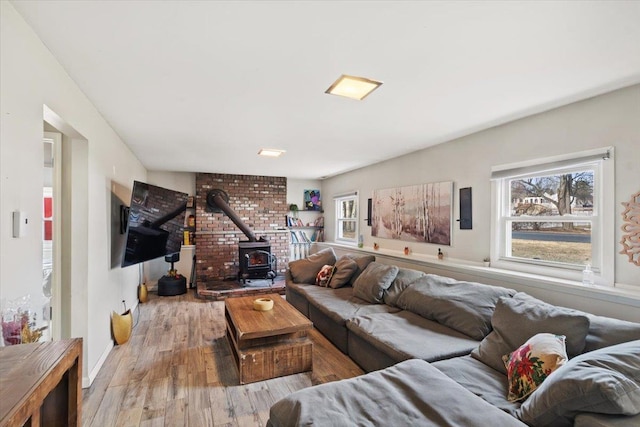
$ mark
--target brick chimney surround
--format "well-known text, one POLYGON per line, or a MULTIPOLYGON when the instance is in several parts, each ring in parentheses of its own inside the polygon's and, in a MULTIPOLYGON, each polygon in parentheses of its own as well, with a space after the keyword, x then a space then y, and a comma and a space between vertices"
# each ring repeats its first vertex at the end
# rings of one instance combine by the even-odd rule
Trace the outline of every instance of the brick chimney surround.
POLYGON ((287 182, 285 177, 277 177, 202 173, 196 173, 196 280, 206 282, 238 279, 239 255, 238 243, 247 239, 243 232, 223 212, 210 212, 207 208, 206 198, 209 191, 216 189, 224 190, 229 196, 228 204, 257 237, 265 236, 271 244, 271 253, 277 257, 278 272, 279 276, 285 273, 289 255, 289 235, 285 227, 285 217, 288 212, 287 197, 287 182))

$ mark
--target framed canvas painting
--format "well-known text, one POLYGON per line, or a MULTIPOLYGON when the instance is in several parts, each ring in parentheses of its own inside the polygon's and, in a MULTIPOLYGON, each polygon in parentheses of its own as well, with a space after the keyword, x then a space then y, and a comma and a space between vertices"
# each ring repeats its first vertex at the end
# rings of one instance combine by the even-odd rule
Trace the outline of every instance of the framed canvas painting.
POLYGON ((453 213, 452 206, 453 182, 439 182, 378 190, 374 191, 372 203, 372 236, 412 242, 434 243, 444 245, 451 245, 452 217, 453 213))
POLYGON ((322 211, 322 204, 321 199, 320 190, 304 190, 304 200, 305 210, 322 211))

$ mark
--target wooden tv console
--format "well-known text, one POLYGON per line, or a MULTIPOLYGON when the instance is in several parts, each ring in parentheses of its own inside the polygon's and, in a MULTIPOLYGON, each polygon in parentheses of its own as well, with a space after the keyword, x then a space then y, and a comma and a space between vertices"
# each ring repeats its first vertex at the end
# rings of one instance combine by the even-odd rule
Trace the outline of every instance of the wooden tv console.
POLYGON ((80 426, 82 395, 81 387, 82 369, 82 338, 75 339, 16 345, 0 348, 0 427, 11 426, 80 426))

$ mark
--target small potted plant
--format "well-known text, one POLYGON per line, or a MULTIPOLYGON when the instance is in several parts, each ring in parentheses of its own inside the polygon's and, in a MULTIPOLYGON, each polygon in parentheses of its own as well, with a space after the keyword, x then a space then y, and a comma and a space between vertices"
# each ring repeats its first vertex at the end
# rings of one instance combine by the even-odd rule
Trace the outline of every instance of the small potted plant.
POLYGON ((490 267, 490 257, 485 257, 483 260, 484 266, 486 267, 490 267))
POLYGON ((293 212, 292 213, 292 217, 297 218, 299 209, 297 204, 294 203, 289 205, 289 211, 293 212))

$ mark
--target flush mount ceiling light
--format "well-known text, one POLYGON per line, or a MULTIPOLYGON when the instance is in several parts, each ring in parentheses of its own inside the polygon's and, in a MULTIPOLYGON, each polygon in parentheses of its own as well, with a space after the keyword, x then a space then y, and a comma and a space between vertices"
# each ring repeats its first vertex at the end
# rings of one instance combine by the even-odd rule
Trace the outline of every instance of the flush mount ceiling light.
POLYGON ((358 100, 362 100, 381 85, 382 85, 382 82, 377 81, 362 77, 343 75, 335 81, 324 93, 342 96, 358 100))
POLYGON ((261 149, 258 153, 259 155, 267 157, 278 157, 282 155, 282 154, 286 152, 285 150, 271 149, 261 149))

